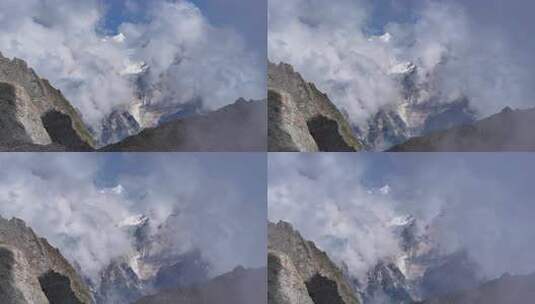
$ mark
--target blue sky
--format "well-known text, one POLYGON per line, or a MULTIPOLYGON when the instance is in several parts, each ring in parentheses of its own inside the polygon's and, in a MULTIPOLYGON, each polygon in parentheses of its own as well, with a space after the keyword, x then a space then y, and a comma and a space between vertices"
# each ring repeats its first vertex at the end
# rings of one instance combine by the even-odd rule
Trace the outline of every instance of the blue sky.
MULTIPOLYGON (((267 0, 190 0, 199 8, 212 24, 218 26, 229 27, 240 33, 246 41, 247 45, 255 50, 265 57, 266 53, 267 17, 267 0)), ((123 22, 137 22, 143 19, 143 15, 133 15, 128 12, 126 8, 126 4, 127 0, 102 0, 108 9, 108 13, 104 21, 104 25, 107 31, 113 33, 117 33, 117 27, 123 22)), ((150 5, 150 1, 138 0, 130 0, 142 6, 150 5)))

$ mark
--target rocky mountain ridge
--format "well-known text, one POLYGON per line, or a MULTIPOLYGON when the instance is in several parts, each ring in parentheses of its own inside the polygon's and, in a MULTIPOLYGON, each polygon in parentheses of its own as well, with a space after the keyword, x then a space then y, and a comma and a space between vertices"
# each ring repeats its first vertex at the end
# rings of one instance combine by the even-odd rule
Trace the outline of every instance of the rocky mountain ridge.
POLYGON ((303 78, 291 65, 284 63, 274 64, 270 62, 268 72, 268 109, 269 131, 268 136, 270 151, 349 151, 362 150, 381 151, 406 141, 411 138, 455 126, 473 123, 476 118, 476 113, 471 107, 468 99, 462 96, 452 100, 444 100, 438 89, 434 88, 432 75, 426 75, 426 80, 422 80, 417 66, 411 63, 400 64, 392 68, 388 75, 400 87, 401 95, 400 100, 393 104, 384 105, 363 123, 358 125, 352 124, 342 110, 338 109, 328 96, 318 90, 314 84, 306 82, 303 78))
POLYGON ((501 112, 473 123, 454 127, 449 129, 410 139, 403 143, 390 148, 388 151, 393 152, 410 152, 414 151, 429 152, 484 152, 507 151, 535 151, 535 138, 530 131, 535 124, 535 109, 516 110, 506 107, 501 112))
POLYGON ((300 74, 295 71, 291 65, 283 63, 275 64, 270 62, 268 68, 268 119, 269 123, 268 134, 268 145, 269 151, 299 151, 303 152, 326 151, 357 151, 363 148, 362 144, 354 135, 351 127, 346 118, 329 99, 327 95, 322 93, 311 83, 307 83, 300 74))
POLYGON ((275 223, 268 223, 268 298, 270 304, 298 304, 307 303, 321 304, 325 303, 354 304, 360 303, 341 269, 332 262, 326 253, 319 250, 312 242, 304 240, 300 234, 288 223, 284 222, 275 223))
MULTIPOLYGON (((86 127, 80 114, 63 96, 60 91, 53 88, 46 80, 39 78, 33 69, 29 68, 24 60, 4 58, 0 53, 0 151, 97 151, 95 150, 113 152, 132 151, 266 151, 267 121, 266 101, 248 101, 241 99, 218 110, 202 112, 198 101, 178 106, 161 106, 151 104, 148 95, 157 93, 154 88, 143 92, 138 92, 138 100, 126 109, 118 108, 102 121, 102 126, 97 130, 86 127), (103 147, 104 143, 115 143, 103 147)), ((130 77, 142 77, 142 74, 130 77)))
POLYGON ((166 304, 170 303, 183 304, 204 304, 209 303, 232 304, 266 304, 267 300, 266 296, 267 292, 266 275, 266 268, 254 269, 246 269, 242 267, 237 267, 232 271, 205 282, 193 285, 186 288, 175 288, 166 290, 150 296, 145 297, 136 302, 136 304, 166 304))
POLYGON ((6 220, 0 216, 0 302, 14 304, 65 304, 69 303, 82 304, 93 304, 93 299, 88 288, 73 266, 62 256, 59 250, 51 246, 46 239, 38 237, 32 229, 27 226, 21 219, 6 220))
POLYGON ((25 61, 16 58, 12 60, 5 58, 0 52, 0 146, 5 150, 15 150, 19 147, 32 146, 44 146, 45 149, 60 150, 72 149, 77 150, 91 150, 94 146, 94 141, 77 110, 67 101, 60 91, 53 88, 47 80, 39 78, 33 69, 29 68, 25 61))

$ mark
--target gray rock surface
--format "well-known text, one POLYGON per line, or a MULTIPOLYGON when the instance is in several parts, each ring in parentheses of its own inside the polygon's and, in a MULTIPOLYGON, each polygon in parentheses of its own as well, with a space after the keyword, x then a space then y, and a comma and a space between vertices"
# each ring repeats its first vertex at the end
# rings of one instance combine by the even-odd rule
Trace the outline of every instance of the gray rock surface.
MULTIPOLYGON (((280 222, 276 224, 268 223, 268 248, 271 254, 272 261, 271 266, 281 267, 285 265, 290 265, 287 269, 270 269, 269 272, 283 274, 278 280, 286 278, 293 283, 299 277, 303 280, 303 284, 308 285, 307 289, 310 296, 317 294, 317 289, 320 288, 327 290, 333 294, 330 301, 325 301, 325 299, 313 301, 316 304, 326 303, 330 302, 334 303, 341 299, 340 303, 347 304, 358 304, 359 300, 356 298, 355 293, 340 268, 331 261, 327 254, 316 247, 313 242, 304 240, 300 234, 288 223, 280 222), (334 290, 327 288, 333 283, 336 288, 334 290), (295 266, 298 276, 296 276, 295 272, 291 265, 295 266), (317 281, 323 284, 316 284, 317 281)), ((302 292, 302 285, 295 283, 298 288, 293 294, 288 290, 278 290, 277 280, 269 280, 275 284, 269 286, 270 292, 274 295, 285 295, 272 298, 271 304, 287 303, 300 304, 300 302, 288 302, 288 299, 299 299, 302 292)))
POLYGON ((174 151, 193 152, 197 151, 210 152, 226 151, 239 152, 261 152, 267 150, 267 117, 265 101, 246 101, 241 99, 216 111, 202 115, 198 115, 180 119, 176 119, 162 124, 157 127, 146 129, 136 135, 127 138, 118 143, 104 147, 101 151, 116 152, 138 151, 155 152, 174 151))
POLYGON ((161 292, 155 295, 143 298, 136 302, 136 304, 166 304, 170 303, 179 304, 206 304, 210 303, 227 304, 267 304, 267 298, 266 269, 246 269, 239 267, 229 273, 224 274, 204 283, 188 288, 176 288, 161 292))
POLYGON ((308 292, 305 282, 296 269, 291 260, 288 256, 281 252, 270 250, 268 253, 268 303, 273 304, 314 304, 308 292))
POLYGON ((311 83, 307 83, 299 73, 295 72, 292 66, 284 63, 277 64, 269 63, 268 72, 268 145, 269 151, 300 151, 304 152, 325 151, 357 151, 362 149, 363 145, 354 135, 351 127, 346 118, 329 99, 327 95, 322 93, 311 83))
POLYGON ((69 118, 62 121, 61 128, 72 130, 68 135, 76 138, 67 140, 83 143, 73 147, 65 147, 71 150, 85 150, 92 147, 93 139, 77 111, 64 97, 60 91, 53 88, 47 80, 39 78, 35 71, 27 66, 26 62, 16 58, 12 60, 4 57, 0 54, 0 150, 12 150, 17 147, 23 147, 27 145, 45 146, 53 144, 60 144, 50 133, 55 126, 48 126, 47 121, 43 119, 47 114, 61 114, 69 118))
POLYGON ((73 303, 88 304, 93 302, 89 290, 75 270, 56 248, 52 247, 46 240, 37 236, 22 220, 16 219, 6 220, 0 216, 0 303, 21 304, 62 304, 73 303))
POLYGON ((393 152, 482 152, 505 151, 535 151, 535 136, 532 131, 535 121, 535 109, 521 110, 514 110, 506 108, 499 113, 471 124, 452 128, 444 131, 437 132, 424 136, 413 138, 402 144, 393 147, 388 151, 393 152))
POLYGON ((535 296, 535 273, 528 275, 504 275, 497 279, 488 282, 476 288, 453 294, 446 296, 431 299, 421 302, 427 304, 514 304, 518 304, 533 303, 535 296))

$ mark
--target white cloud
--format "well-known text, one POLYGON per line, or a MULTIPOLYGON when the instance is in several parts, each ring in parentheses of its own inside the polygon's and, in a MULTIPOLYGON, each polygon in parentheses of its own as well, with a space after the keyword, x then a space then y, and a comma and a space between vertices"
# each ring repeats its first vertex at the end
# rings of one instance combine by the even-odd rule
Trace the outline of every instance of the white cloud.
POLYGON ((269 176, 268 199, 269 219, 275 222, 281 220, 290 222, 308 239, 312 240, 338 263, 345 263, 353 274, 360 278, 381 259, 395 258, 402 255, 397 225, 404 222, 408 215, 416 219, 422 234, 424 227, 443 254, 465 250, 480 267, 482 277, 495 278, 505 273, 522 274, 535 272, 535 261, 531 254, 535 245, 535 233, 532 228, 532 220, 535 215, 535 206, 532 202, 533 190, 529 183, 533 178, 533 156, 519 155, 513 159, 505 155, 471 155, 437 154, 425 156, 421 155, 390 155, 386 154, 364 155, 305 155, 280 154, 270 155, 268 172, 269 176), (388 193, 380 190, 383 185, 388 185, 388 193))
POLYGON ((527 107, 535 94, 530 84, 533 78, 515 59, 507 38, 495 27, 474 23, 460 5, 445 1, 420 1, 425 4, 414 6, 415 21, 407 23, 388 23, 384 29, 389 35, 381 38, 368 35, 367 30, 371 15, 372 0, 327 2, 318 0, 295 0, 290 4, 282 0, 274 0, 270 2, 269 17, 269 33, 268 44, 270 60, 277 62, 282 61, 292 64, 307 80, 315 82, 321 90, 325 91, 338 106, 346 110, 355 124, 361 123, 383 105, 396 103, 402 100, 399 84, 388 75, 390 68, 410 60, 419 66, 419 82, 430 84, 441 101, 451 101, 462 94, 469 97, 481 116, 492 114, 509 105, 515 107, 527 107))
MULTIPOLYGON (((0 25, 2 32, 0 39, 0 49, 6 56, 23 58, 34 68, 40 76, 51 80, 52 84, 61 89, 69 100, 80 109, 86 121, 94 127, 98 127, 98 122, 116 106, 132 102, 134 98, 133 84, 122 74, 134 63, 142 61, 151 64, 151 82, 156 83, 163 72, 167 74, 161 98, 155 102, 181 104, 196 98, 203 99, 207 108, 212 109, 234 102, 238 97, 261 98, 265 95, 264 69, 258 67, 262 60, 247 50, 241 38, 236 32, 212 26, 199 9, 186 0, 174 1, 159 0, 153 1, 149 8, 147 19, 135 24, 125 23, 120 26, 124 36, 119 39, 107 39, 101 32, 105 11, 99 1, 35 0, 21 1, 7 0, 0 3, 0 25), (175 64, 178 56, 183 60, 179 66, 175 64)), ((134 1, 127 4, 129 11, 136 10, 134 1)))
MULTIPOLYGON (((182 156, 174 154, 106 156, 75 154, 23 154, 0 155, 0 171, 11 173, 0 176, 0 215, 5 218, 16 217, 21 218, 41 236, 47 238, 53 246, 57 246, 68 259, 81 265, 83 273, 97 279, 98 272, 114 258, 129 254, 133 248, 132 240, 121 225, 140 215, 149 216, 154 230, 166 221, 169 227, 163 249, 178 254, 197 248, 212 266, 213 275, 229 271, 240 264, 246 267, 259 267, 265 265, 265 194, 261 191, 243 188, 242 184, 250 184, 246 181, 260 173, 251 167, 259 168, 263 162, 261 157, 243 155, 229 156, 182 156), (252 162, 241 174, 226 171, 222 162, 230 165, 238 171, 244 158, 252 162), (111 183, 104 188, 102 182, 111 183)), ((265 180, 255 180, 254 184, 265 184, 265 180)))

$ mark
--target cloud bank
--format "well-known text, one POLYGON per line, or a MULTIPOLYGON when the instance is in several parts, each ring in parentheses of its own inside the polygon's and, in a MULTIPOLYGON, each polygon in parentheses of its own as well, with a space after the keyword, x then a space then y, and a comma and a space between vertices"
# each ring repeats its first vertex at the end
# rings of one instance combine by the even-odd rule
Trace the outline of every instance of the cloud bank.
POLYGON ((472 155, 435 154, 427 156, 417 155, 314 155, 302 156, 284 154, 270 156, 268 198, 270 221, 284 220, 291 223, 308 238, 314 241, 338 263, 345 263, 355 276, 361 278, 380 260, 400 256, 401 251, 396 224, 408 216, 415 217, 422 227, 429 227, 433 232, 433 237, 444 254, 465 250, 480 267, 482 277, 495 278, 505 273, 522 274, 535 272, 535 261, 530 253, 535 247, 535 234, 532 228, 532 219, 535 214, 534 193, 529 181, 533 180, 532 165, 533 157, 526 154, 513 158, 500 154, 472 155))
POLYGON ((141 215, 149 216, 154 232, 163 222, 178 233, 167 236, 166 249, 179 255, 198 248, 212 267, 212 274, 216 275, 230 270, 239 265, 247 267, 265 266, 265 246, 266 190, 265 157, 252 155, 220 156, 184 156, 165 154, 146 156, 92 156, 77 154, 42 155, 38 154, 13 155, 0 156, 0 168, 2 172, 11 172, 0 177, 0 213, 4 218, 17 217, 26 221, 40 236, 45 237, 72 262, 78 262, 85 274, 98 279, 98 272, 113 259, 131 253, 133 249, 132 239, 120 225, 127 219, 141 215), (244 159, 250 164, 246 169, 242 164, 244 159), (235 167, 234 171, 228 170, 230 166, 235 167))
POLYGON ((23 58, 40 76, 51 80, 82 113, 86 121, 94 127, 117 106, 132 103, 135 97, 136 89, 132 80, 127 74, 138 70, 141 62, 151 66, 146 85, 157 87, 158 94, 151 102, 157 105, 177 105, 199 99, 203 100, 205 108, 211 110, 233 102, 240 97, 251 98, 262 98, 265 94, 265 70, 262 58, 250 50, 240 35, 231 29, 213 25, 194 4, 185 0, 153 0, 150 5, 140 5, 135 1, 127 1, 125 14, 140 16, 134 20, 128 20, 119 25, 119 30, 124 35, 112 37, 106 34, 103 25, 107 7, 103 1, 31 0, 25 1, 7 0, 0 3, 0 25, 2 32, 0 39, 0 50, 5 56, 23 58))
POLYGON ((308 80, 313 82, 330 96, 333 102, 346 111, 354 124, 361 124, 382 106, 398 103, 403 100, 403 93, 395 74, 400 71, 405 63, 412 62, 418 66, 416 84, 432 92, 431 96, 420 96, 422 100, 434 98, 442 102, 450 102, 466 95, 481 116, 492 114, 507 106, 524 108, 534 104, 535 91, 531 85, 535 77, 525 63, 518 60, 517 52, 522 45, 510 39, 508 33, 495 24, 478 23, 461 2, 426 0, 417 0, 404 2, 392 1, 393 10, 402 11, 405 6, 409 8, 403 21, 392 20, 373 30, 385 35, 371 35, 370 26, 381 10, 386 13, 386 8, 376 7, 385 3, 365 0, 352 1, 342 0, 327 3, 319 0, 300 0, 294 1, 272 0, 269 9, 269 33, 268 38, 269 60, 276 62, 282 61, 292 64, 308 80))

